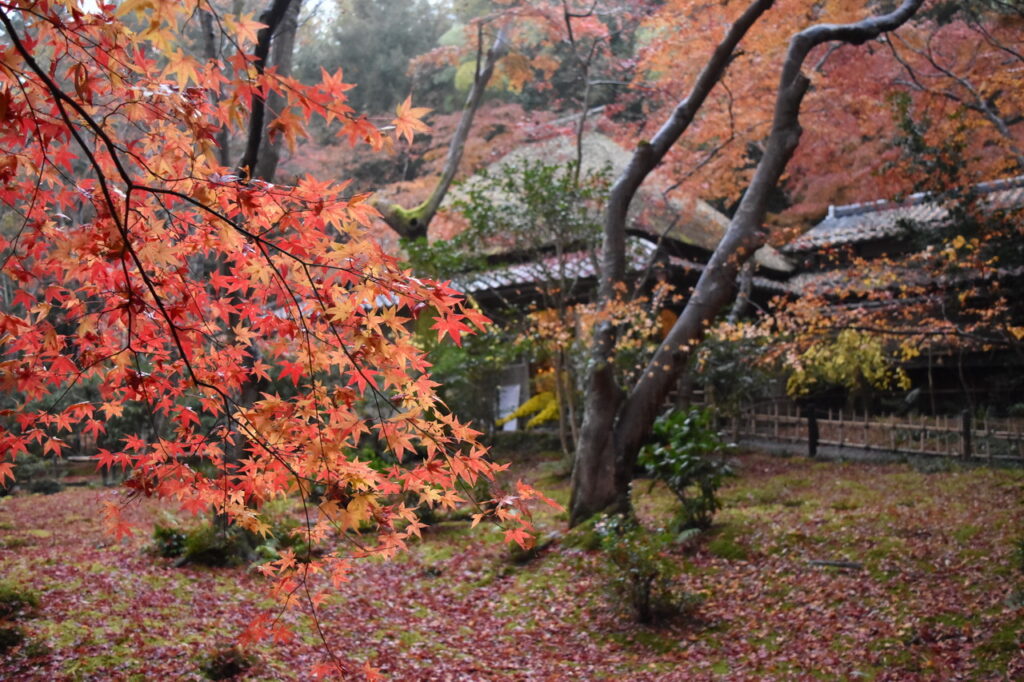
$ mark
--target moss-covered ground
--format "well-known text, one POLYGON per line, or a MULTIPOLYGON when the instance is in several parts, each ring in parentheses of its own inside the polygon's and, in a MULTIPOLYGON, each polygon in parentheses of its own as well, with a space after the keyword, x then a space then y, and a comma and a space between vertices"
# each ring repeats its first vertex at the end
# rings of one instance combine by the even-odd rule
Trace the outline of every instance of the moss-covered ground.
MULTIPOLYGON (((385 678, 400 680, 762 680, 885 680, 1024 679, 1024 571, 1016 551, 1024 530, 1024 475, 1014 471, 967 468, 924 474, 902 464, 841 464, 747 454, 736 457, 737 476, 723 490, 724 507, 710 531, 669 551, 679 570, 674 587, 698 604, 683 616, 652 627, 635 624, 619 596, 607 587, 605 559, 580 530, 566 535, 564 513, 539 508, 536 524, 551 543, 526 563, 513 562, 497 528, 455 520, 440 521, 398 561, 365 561, 325 605, 319 624, 333 649, 350 661, 371 663, 385 678)), ((269 602, 263 579, 251 569, 180 567, 147 551, 148 537, 115 542, 99 521, 101 502, 119 495, 113 490, 78 488, 50 496, 28 495, 0 499, 0 572, 7 592, 20 589, 38 596, 38 604, 11 617, 26 637, 0 654, 0 679, 201 679, 200 663, 209 647, 230 642, 269 602)), ((310 618, 289 612, 296 636, 291 642, 259 644, 251 679, 306 679, 324 647, 310 618)), ((569 487, 558 461, 512 455, 513 471, 564 504, 569 487)), ((634 492, 639 516, 650 529, 671 523, 673 497, 662 488, 638 481, 634 492)), ((167 512, 147 502, 129 508, 141 525, 167 512)))

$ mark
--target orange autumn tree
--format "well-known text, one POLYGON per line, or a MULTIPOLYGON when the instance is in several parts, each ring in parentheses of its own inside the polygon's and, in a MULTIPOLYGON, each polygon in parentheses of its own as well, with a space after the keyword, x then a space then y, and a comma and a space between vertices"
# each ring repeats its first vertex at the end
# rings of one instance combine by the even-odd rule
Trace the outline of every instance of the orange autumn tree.
MULTIPOLYGON (((828 204, 891 200, 875 207, 891 211, 931 209, 931 218, 904 217, 875 242, 818 244, 804 238, 790 245, 792 257, 807 262, 798 297, 779 301, 756 327, 737 328, 727 324, 716 333, 727 340, 757 334, 772 342, 763 359, 780 360, 798 376, 805 375, 804 359, 843 346, 842 339, 856 333, 863 346, 884 347, 891 362, 916 361, 930 368, 935 359, 962 366, 965 357, 1009 357, 1019 352, 1024 333, 1020 300, 1021 233, 1020 173, 1024 170, 1024 90, 1020 86, 1024 55, 1014 48, 1024 39, 1024 6, 967 0, 960 2, 932 2, 921 15, 863 55, 849 45, 832 50, 815 66, 833 83, 812 114, 816 119, 838 121, 837 126, 812 126, 793 160, 787 191, 795 204, 788 213, 811 224, 822 218, 828 204)), ((963 400, 975 400, 962 378, 963 400)), ((936 410, 935 394, 929 391, 930 409, 936 410)))
MULTIPOLYGON (((346 194, 346 184, 305 178, 290 187, 247 178, 252 144, 238 170, 218 164, 214 139, 248 121, 272 92, 286 102, 267 127, 292 141, 312 115, 336 122, 351 142, 379 147, 385 139, 373 125, 346 106, 342 75, 324 73, 322 83, 306 87, 263 66, 271 26, 224 14, 208 2, 175 3, 134 0, 84 13, 76 0, 0 2, 0 20, 6 33, 0 46, 0 199, 4 207, 0 266, 9 294, 0 311, 0 385, 18 404, 0 415, 0 479, 11 480, 16 459, 29 453, 65 455, 74 433, 104 434, 106 422, 134 404, 153 416, 151 438, 132 436, 96 456, 99 467, 131 470, 128 485, 137 493, 173 500, 192 513, 209 512, 256 533, 268 532, 259 508, 267 501, 318 486, 326 491, 318 508, 307 505, 306 532, 327 551, 301 565, 290 555, 268 566, 283 603, 302 601, 314 610, 320 598, 307 576, 320 573, 336 584, 344 580, 352 559, 370 555, 391 556, 422 528, 408 498, 446 509, 464 501, 457 487, 493 477, 500 467, 488 461, 475 431, 445 412, 435 396, 426 361, 411 339, 409 320, 428 313, 439 336, 459 340, 487 321, 445 283, 411 277, 364 232, 374 212, 364 197, 346 194), (196 11, 210 12, 238 50, 225 61, 198 62, 178 45, 184 25, 196 11), (401 464, 381 471, 353 455, 361 438, 373 433, 401 464), (67 404, 69 390, 86 381, 99 385, 99 400, 67 404), (345 531, 362 525, 376 528, 373 542, 357 542, 345 531)), ((513 542, 528 543, 531 528, 524 504, 536 493, 523 486, 489 505, 513 542)), ((105 510, 118 536, 130 532, 115 504, 105 510)), ((415 130, 415 121, 396 120, 397 132, 415 130)), ((267 621, 255 624, 251 636, 270 633, 267 621)))

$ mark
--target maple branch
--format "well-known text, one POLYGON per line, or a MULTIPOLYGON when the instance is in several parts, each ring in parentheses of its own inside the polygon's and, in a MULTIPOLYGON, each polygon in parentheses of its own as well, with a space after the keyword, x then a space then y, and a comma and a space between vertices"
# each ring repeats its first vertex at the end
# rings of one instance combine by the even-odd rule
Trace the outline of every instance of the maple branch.
MULTIPOLYGON (((96 174, 109 213, 122 239, 124 253, 130 257, 168 330, 190 380, 197 388, 210 390, 227 402, 231 400, 223 389, 199 378, 180 337, 180 329, 171 316, 156 286, 132 244, 127 222, 131 203, 131 195, 134 190, 142 190, 157 194, 163 193, 182 196, 179 192, 165 191, 136 184, 121 161, 118 153, 119 149, 100 124, 96 122, 80 104, 64 92, 42 68, 26 48, 5 11, 0 10, 0 21, 4 26, 15 48, 53 97, 62 121, 83 152, 96 174), (91 129, 107 149, 115 168, 125 184, 124 217, 118 219, 118 212, 107 177, 89 145, 85 141, 64 105, 69 105, 80 116, 86 127, 91 129)), ((189 197, 190 201, 212 213, 217 211, 189 197)), ((225 217, 226 221, 236 229, 246 234, 246 231, 225 217)), ((126 279, 127 286, 131 287, 130 280, 126 279)))
POLYGON ((429 225, 436 214, 456 175, 475 116, 481 104, 484 93, 498 61, 507 54, 509 47, 505 28, 500 29, 494 42, 484 55, 483 48, 483 24, 478 24, 478 36, 477 65, 474 80, 464 105, 461 117, 452 140, 441 176, 427 200, 412 209, 406 209, 394 203, 380 211, 384 221, 403 238, 414 239, 427 236, 429 225))
POLYGON ((243 156, 238 165, 238 174, 245 178, 251 178, 258 160, 264 125, 266 102, 263 85, 260 81, 264 73, 273 34, 284 17, 291 0, 273 0, 271 6, 260 15, 260 22, 266 25, 258 31, 252 64, 256 71, 256 76, 253 90, 247 142, 243 156))
POLYGON ((900 55, 892 40, 887 38, 884 42, 888 45, 894 57, 907 73, 912 82, 912 87, 922 92, 940 96, 960 104, 970 110, 979 114, 989 122, 1006 142, 1009 150, 1015 158, 1019 168, 1024 168, 1024 151, 1018 146, 1006 120, 1000 115, 995 103, 995 96, 987 98, 979 91, 971 81, 939 63, 932 52, 913 48, 904 41, 904 46, 912 52, 925 60, 938 74, 925 74, 934 77, 943 76, 960 86, 970 99, 963 97, 950 89, 937 92, 930 89, 922 83, 912 65, 900 55))
MULTIPOLYGON (((976 31, 982 34, 988 43, 999 50, 1006 53, 1016 60, 1024 62, 1024 54, 999 40, 980 22, 970 22, 971 27, 976 31)), ((1020 12, 1024 17, 1024 8, 1020 12)))
POLYGON ((600 296, 602 302, 614 299, 616 283, 623 280, 625 266, 625 227, 628 210, 637 190, 690 125, 715 86, 722 78, 738 45, 756 22, 774 4, 774 0, 755 0, 732 25, 705 65, 688 95, 675 108, 668 119, 650 141, 640 141, 628 165, 621 173, 612 187, 605 218, 602 277, 600 296))

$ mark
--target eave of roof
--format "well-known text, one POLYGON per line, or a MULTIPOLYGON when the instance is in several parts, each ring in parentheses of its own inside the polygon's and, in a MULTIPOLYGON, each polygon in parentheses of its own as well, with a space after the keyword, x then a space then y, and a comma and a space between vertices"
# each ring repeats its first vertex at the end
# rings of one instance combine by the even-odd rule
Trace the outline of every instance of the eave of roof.
MULTIPOLYGON (((830 207, 827 217, 807 232, 780 249, 785 255, 812 251, 823 248, 866 242, 899 236, 903 224, 909 222, 926 225, 940 224, 949 218, 949 212, 941 198, 929 193, 916 193, 899 202, 882 200, 830 207)), ((1024 206, 1024 175, 1012 178, 982 183, 972 188, 988 208, 995 209, 1024 206)))
MULTIPOLYGON (((453 279, 453 286, 457 289, 471 294, 510 287, 525 286, 554 280, 556 276, 561 277, 559 269, 564 266, 564 277, 575 280, 586 280, 598 276, 599 261, 591 251, 578 251, 563 255, 561 263, 558 257, 552 256, 459 276, 453 279)), ((645 238, 634 237, 628 239, 626 267, 628 274, 638 274, 647 269, 655 257, 658 248, 645 238)), ((774 293, 786 293, 791 290, 786 283, 762 277, 755 277, 753 283, 755 288, 774 293)), ((686 271, 703 272, 705 264, 670 255, 667 259, 668 266, 686 271)))

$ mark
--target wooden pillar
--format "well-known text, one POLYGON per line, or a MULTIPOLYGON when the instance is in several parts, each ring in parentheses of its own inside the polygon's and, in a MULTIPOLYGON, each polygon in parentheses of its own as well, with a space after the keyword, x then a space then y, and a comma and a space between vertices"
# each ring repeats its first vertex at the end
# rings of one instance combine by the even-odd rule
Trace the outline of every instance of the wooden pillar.
POLYGON ((972 456, 971 421, 970 411, 965 409, 961 414, 961 456, 966 459, 972 456))
POLYGON ((816 458, 818 448, 819 436, 819 432, 816 409, 813 405, 804 408, 808 424, 808 454, 809 458, 816 458))

